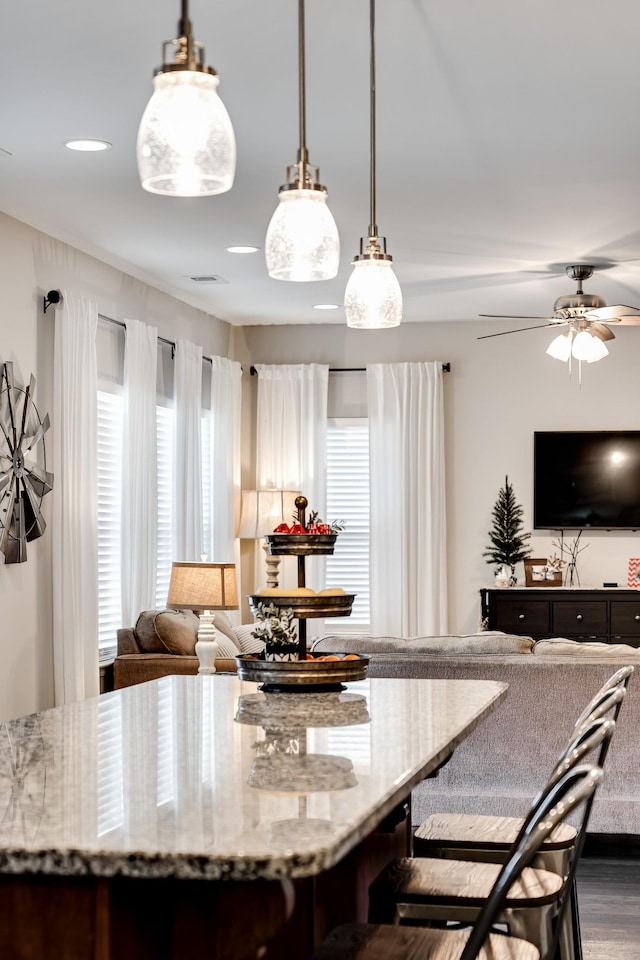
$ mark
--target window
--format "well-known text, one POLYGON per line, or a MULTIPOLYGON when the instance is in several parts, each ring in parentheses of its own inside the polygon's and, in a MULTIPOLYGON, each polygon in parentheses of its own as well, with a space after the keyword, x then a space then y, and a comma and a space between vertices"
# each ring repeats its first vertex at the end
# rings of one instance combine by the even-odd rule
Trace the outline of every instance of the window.
MULTIPOLYGON (((101 366, 99 370, 98 411, 98 592, 99 652, 102 660, 115 655, 117 640, 117 630, 124 625, 122 621, 121 586, 121 568, 122 478, 123 458, 122 445, 124 410, 123 399, 124 330, 106 321, 99 326, 101 366)), ((156 397, 157 487, 157 541, 155 598, 151 601, 159 610, 166 606, 173 558, 174 425, 175 413, 171 397, 173 386, 171 353, 165 349, 166 344, 159 344, 158 388, 156 397)), ((202 459, 203 544, 211 545, 213 520, 212 507, 211 416, 210 410, 203 409, 201 421, 202 459)))
POLYGON ((327 444, 327 521, 345 520, 346 527, 338 536, 334 554, 327 557, 326 572, 326 587, 341 587, 347 592, 356 593, 351 616, 347 618, 333 618, 326 621, 335 631, 347 632, 354 626, 361 632, 363 626, 369 626, 370 617, 369 596, 369 452, 368 421, 363 418, 351 419, 332 419, 328 421, 327 444))

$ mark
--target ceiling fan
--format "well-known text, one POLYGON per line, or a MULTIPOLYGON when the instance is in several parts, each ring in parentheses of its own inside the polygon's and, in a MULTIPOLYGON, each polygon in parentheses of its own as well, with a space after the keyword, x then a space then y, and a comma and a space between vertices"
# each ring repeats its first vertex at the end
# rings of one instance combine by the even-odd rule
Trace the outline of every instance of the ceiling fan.
POLYGON ((565 267, 568 276, 578 284, 575 294, 559 297, 554 304, 552 317, 485 314, 479 314, 484 317, 546 320, 544 324, 485 335, 477 339, 483 339, 548 326, 568 326, 567 333, 556 338, 550 346, 547 352, 556 359, 567 360, 572 356, 589 361, 600 359, 608 353, 603 342, 614 339, 615 335, 607 324, 640 325, 640 308, 623 305, 607 306, 605 300, 595 294, 584 294, 582 287, 583 281, 591 277, 594 271, 593 264, 576 264, 565 267))

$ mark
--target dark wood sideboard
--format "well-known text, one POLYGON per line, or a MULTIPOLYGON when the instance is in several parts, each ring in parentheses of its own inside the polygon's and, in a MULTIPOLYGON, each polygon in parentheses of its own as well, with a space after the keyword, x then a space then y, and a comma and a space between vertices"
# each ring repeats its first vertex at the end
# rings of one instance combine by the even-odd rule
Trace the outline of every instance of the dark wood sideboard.
POLYGON ((615 588, 601 589, 573 588, 516 588, 481 588, 481 615, 487 629, 530 636, 537 640, 553 637, 565 637, 573 640, 623 643, 640 648, 640 590, 615 588))

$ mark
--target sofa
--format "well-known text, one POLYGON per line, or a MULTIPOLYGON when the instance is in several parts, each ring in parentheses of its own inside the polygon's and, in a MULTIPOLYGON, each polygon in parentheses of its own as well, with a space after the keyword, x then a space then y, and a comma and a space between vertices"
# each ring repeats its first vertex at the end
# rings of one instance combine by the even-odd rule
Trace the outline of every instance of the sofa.
MULTIPOLYGON (((122 628, 117 631, 117 649, 114 664, 114 690, 120 688, 174 674, 194 675, 198 673, 199 663, 195 650, 199 621, 197 615, 187 610, 166 609, 145 611, 140 614, 134 626, 122 628)), ((224 611, 218 611, 214 620, 215 632, 220 654, 215 663, 217 672, 236 672, 235 658, 238 654, 260 652, 263 643, 252 636, 253 624, 234 627, 224 611)))
POLYGON ((594 804, 589 827, 590 834, 621 835, 640 836, 640 758, 635 744, 640 724, 640 650, 623 644, 585 643, 560 638, 535 642, 530 638, 489 631, 468 637, 438 637, 409 639, 324 636, 312 645, 316 653, 362 652, 370 657, 368 676, 446 679, 487 679, 507 682, 507 696, 456 750, 453 756, 433 778, 424 781, 412 794, 412 818, 415 826, 432 813, 449 812, 524 815, 533 796, 544 783, 581 710, 606 679, 621 666, 634 663, 639 668, 631 680, 607 761, 605 777, 594 804))

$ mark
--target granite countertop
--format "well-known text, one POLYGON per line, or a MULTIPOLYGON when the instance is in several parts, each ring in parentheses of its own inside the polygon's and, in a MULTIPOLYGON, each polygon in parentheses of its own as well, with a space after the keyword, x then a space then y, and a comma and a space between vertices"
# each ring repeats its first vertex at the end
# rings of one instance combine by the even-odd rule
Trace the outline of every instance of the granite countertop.
POLYGON ((344 692, 263 694, 256 685, 229 675, 168 677, 0 725, 0 873, 199 878, 241 880, 312 876, 335 864, 383 819, 503 697, 507 684, 492 681, 373 679, 350 683, 344 692))

